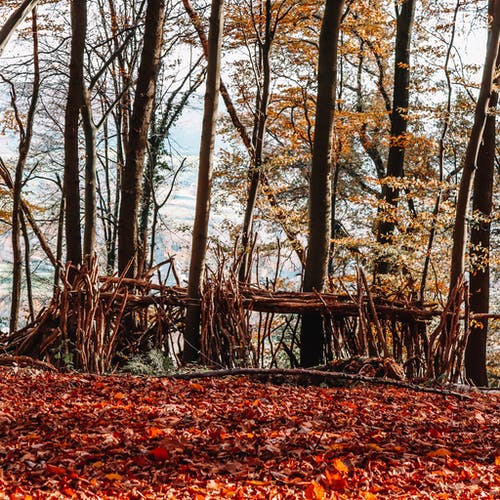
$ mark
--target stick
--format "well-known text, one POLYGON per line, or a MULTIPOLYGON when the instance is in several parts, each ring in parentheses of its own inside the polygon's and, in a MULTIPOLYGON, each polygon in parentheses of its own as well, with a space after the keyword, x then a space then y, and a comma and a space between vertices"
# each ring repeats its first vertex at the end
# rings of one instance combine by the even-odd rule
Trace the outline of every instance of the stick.
POLYGON ((370 377, 362 375, 311 369, 300 368, 294 369, 284 369, 238 368, 232 368, 234 369, 212 370, 200 372, 184 373, 156 377, 162 379, 183 380, 187 380, 207 378, 215 378, 231 376, 254 376, 281 375, 289 377, 304 376, 312 376, 335 380, 346 380, 411 389, 418 392, 431 393, 453 396, 463 400, 473 400, 474 398, 455 391, 430 387, 425 387, 405 382, 389 379, 377 377, 370 377))

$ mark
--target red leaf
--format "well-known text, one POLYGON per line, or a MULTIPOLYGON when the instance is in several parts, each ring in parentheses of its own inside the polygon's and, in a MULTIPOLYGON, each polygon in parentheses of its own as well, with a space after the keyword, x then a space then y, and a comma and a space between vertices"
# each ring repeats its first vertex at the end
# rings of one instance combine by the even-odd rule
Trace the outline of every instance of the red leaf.
POLYGON ((51 474, 64 475, 68 474, 67 473, 67 470, 64 468, 59 466, 48 464, 46 466, 46 471, 51 474))
POLYGON ((156 460, 159 461, 164 461, 168 459, 170 455, 168 451, 164 448, 162 447, 158 447, 152 450, 151 450, 149 454, 156 460))

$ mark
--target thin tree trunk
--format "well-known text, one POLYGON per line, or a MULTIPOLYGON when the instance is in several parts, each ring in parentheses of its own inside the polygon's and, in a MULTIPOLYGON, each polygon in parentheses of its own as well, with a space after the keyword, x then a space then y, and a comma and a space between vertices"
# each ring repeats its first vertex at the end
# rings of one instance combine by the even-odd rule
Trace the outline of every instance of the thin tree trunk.
MULTIPOLYGON (((443 122, 443 128, 439 140, 439 181, 441 185, 444 179, 445 147, 445 141, 449 128, 451 115, 452 97, 453 90, 450 73, 449 64, 454 43, 456 31, 456 21, 461 4, 461 0, 457 0, 454 11, 453 18, 452 32, 450 38, 447 49, 444 67, 444 71, 447 85, 447 99, 445 115, 443 122)), ((437 225, 437 221, 440 210, 442 195, 442 187, 439 185, 438 190, 433 210, 431 225, 420 285, 419 294, 419 298, 420 302, 424 302, 427 278, 436 231, 437 225)))
MULTIPOLYGON (((272 208, 278 212, 277 219, 287 237, 301 264, 305 266, 305 251, 298 237, 298 232, 293 230, 287 222, 287 213, 280 206, 273 190, 269 184, 267 177, 261 171, 261 182, 266 196, 272 208)), ((250 157, 254 159, 255 153, 255 148, 246 128, 240 120, 226 86, 221 78, 220 85, 220 92, 233 125, 237 131, 250 157)), ((208 42, 203 27, 202 21, 189 0, 182 0, 184 6, 198 34, 203 50, 205 57, 208 55, 208 42)))
MULTIPOLYGON (((318 76, 318 89, 315 127, 309 197, 309 224, 308 249, 304 277, 303 290, 322 292, 326 280, 331 231, 331 178, 333 147, 334 120, 336 96, 337 62, 338 41, 341 18, 344 6, 344 0, 326 0, 324 16, 321 29, 319 47, 318 76)), ((324 338, 324 328, 321 314, 303 314, 300 335, 300 365, 306 367, 320 364, 323 358, 324 338)))
MULTIPOLYGON (((188 294, 190 298, 200 298, 206 253, 210 207, 210 199, 212 180, 212 172, 220 80, 220 66, 223 31, 223 12, 224 0, 212 0, 208 44, 208 58, 207 75, 201 141, 199 159, 199 166, 195 218, 192 237, 192 247, 189 273, 188 294)), ((200 306, 188 306, 187 311, 184 339, 183 362, 192 362, 198 359, 200 344, 200 306)))
POLYGON ((462 177, 460 183, 457 201, 451 258, 450 281, 450 293, 454 290, 465 270, 466 232, 466 222, 474 176, 477 166, 477 159, 490 104, 500 36, 500 1, 495 1, 491 21, 489 25, 489 34, 485 61, 480 91, 476 105, 473 124, 465 155, 462 177))
POLYGON ((22 263, 23 258, 20 238, 23 224, 22 217, 22 190, 24 170, 31 144, 33 133, 34 118, 38 101, 40 82, 38 39, 38 32, 36 11, 34 9, 32 19, 33 53, 34 76, 31 99, 25 129, 19 120, 20 133, 19 156, 16 166, 14 181, 13 200, 12 233, 13 261, 12 293, 11 300, 10 331, 13 332, 17 330, 20 305, 21 291, 22 263))
POLYGON ((85 168, 85 198, 84 221, 84 230, 83 251, 84 259, 90 260, 95 250, 97 214, 96 188, 97 178, 97 161, 96 138, 96 128, 93 121, 93 117, 89 94, 87 89, 83 89, 84 94, 82 110, 82 117, 85 140, 86 159, 85 168))
POLYGON ((120 209, 118 227, 118 270, 122 274, 130 264, 126 275, 133 278, 137 273, 138 227, 138 213, 141 194, 144 160, 156 86, 156 80, 158 73, 162 41, 162 32, 165 9, 164 0, 148 0, 145 26, 144 41, 135 94, 126 155, 126 161, 121 182, 120 209))
MULTIPOLYGON (((410 55, 411 33, 414 18, 415 0, 405 0, 396 4, 397 20, 394 77, 393 100, 391 114, 390 144, 386 175, 388 182, 381 187, 384 200, 391 209, 397 208, 400 191, 399 187, 391 185, 391 179, 404 178, 404 164, 406 145, 406 138, 408 118, 410 74, 410 55)), ((388 218, 382 211, 382 217, 386 217, 379 224, 377 240, 381 245, 387 245, 391 243, 395 228, 395 221, 390 213, 388 218)), ((383 255, 377 264, 377 272, 384 274, 388 273, 391 266, 390 257, 383 255)))
POLYGON ((78 130, 80 109, 83 103, 83 69, 85 42, 87 23, 87 5, 86 0, 71 0, 71 16, 72 36, 70 62, 70 75, 65 118, 65 158, 63 188, 66 211, 65 215, 66 257, 67 261, 77 265, 81 263, 82 253, 80 214, 79 160, 78 130))
POLYGON ((263 151, 267 120, 267 116, 270 97, 271 76, 270 57, 271 46, 273 42, 274 34, 271 29, 272 11, 271 0, 266 0, 265 25, 264 41, 260 46, 260 51, 262 59, 262 87, 257 104, 256 115, 255 134, 253 142, 254 150, 254 156, 251 160, 251 165, 249 175, 250 182, 249 186, 242 230, 242 249, 243 253, 240 265, 239 276, 240 281, 250 280, 249 261, 252 236, 253 217, 257 200, 258 192, 260 186, 263 160, 263 151))
POLYGON ((11 15, 4 24, 0 30, 0 56, 15 30, 19 25, 30 13, 36 6, 39 0, 24 0, 21 4, 11 15))

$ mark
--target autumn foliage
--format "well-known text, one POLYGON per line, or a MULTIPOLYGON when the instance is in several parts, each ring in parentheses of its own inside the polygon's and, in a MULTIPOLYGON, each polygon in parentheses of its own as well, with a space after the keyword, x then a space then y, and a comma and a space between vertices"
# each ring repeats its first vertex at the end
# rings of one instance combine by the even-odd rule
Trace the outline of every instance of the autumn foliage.
POLYGON ((44 373, 31 370, 1 369, 0 382, 0 498, 18 499, 59 498, 170 498, 203 499, 230 498, 293 499, 378 499, 395 498, 458 499, 497 498, 500 493, 500 395, 469 393, 462 398, 437 394, 418 394, 405 389, 362 386, 338 388, 302 387, 256 383, 244 378, 212 379, 193 381, 44 373))

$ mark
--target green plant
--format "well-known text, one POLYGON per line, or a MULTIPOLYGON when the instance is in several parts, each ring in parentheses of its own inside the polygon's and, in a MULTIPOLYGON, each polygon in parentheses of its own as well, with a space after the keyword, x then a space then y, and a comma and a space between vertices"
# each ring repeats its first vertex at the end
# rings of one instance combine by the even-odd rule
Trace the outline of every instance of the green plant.
POLYGON ((149 351, 135 355, 128 360, 124 366, 123 370, 135 375, 144 375, 148 376, 159 375, 164 375, 171 374, 175 368, 174 364, 170 356, 160 349, 151 349, 149 351))

